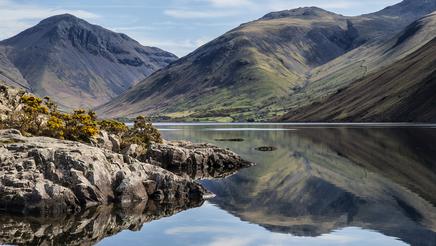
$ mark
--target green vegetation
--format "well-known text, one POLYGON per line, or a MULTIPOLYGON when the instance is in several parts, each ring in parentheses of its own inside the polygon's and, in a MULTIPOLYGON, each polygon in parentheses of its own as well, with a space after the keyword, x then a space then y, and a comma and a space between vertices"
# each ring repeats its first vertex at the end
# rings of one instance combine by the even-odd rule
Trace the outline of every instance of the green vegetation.
MULTIPOLYGON (((82 109, 77 109, 70 113, 59 112, 57 105, 48 97, 40 98, 23 92, 19 92, 20 99, 14 110, 6 113, 4 117, 0 119, 0 129, 7 129, 11 128, 20 130, 25 135, 46 136, 55 138, 89 143, 95 137, 103 130, 119 137, 122 146, 127 146, 131 144, 137 144, 145 148, 152 142, 162 142, 161 136, 158 130, 153 127, 150 120, 142 116, 136 118, 134 126, 130 128, 124 123, 114 120, 97 120, 97 116, 95 112, 82 109)), ((0 93, 7 97, 8 93, 7 88, 1 88, 0 93)))
POLYGON ((125 123, 115 120, 103 120, 99 122, 100 129, 103 130, 107 131, 109 134, 113 134, 119 136, 121 136, 125 134, 129 129, 126 125, 125 123))
POLYGON ((158 130, 154 127, 152 125, 151 121, 142 116, 138 116, 135 121, 133 127, 123 134, 122 139, 122 145, 131 144, 137 144, 142 146, 147 145, 152 142, 162 142, 161 136, 158 130))

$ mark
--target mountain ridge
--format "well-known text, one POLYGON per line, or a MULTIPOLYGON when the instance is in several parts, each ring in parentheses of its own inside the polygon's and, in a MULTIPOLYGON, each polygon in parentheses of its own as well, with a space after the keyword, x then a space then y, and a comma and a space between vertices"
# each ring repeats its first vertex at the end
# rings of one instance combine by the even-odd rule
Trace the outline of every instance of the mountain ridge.
POLYGON ((381 122, 436 122, 436 113, 432 108, 432 99, 435 95, 432 93, 436 88, 436 78, 436 37, 419 50, 388 67, 367 76, 351 84, 325 100, 319 103, 310 105, 290 112, 281 119, 288 121, 320 121, 334 122, 338 121, 381 122))
MULTIPOLYGON (((348 17, 311 7, 270 13, 257 20, 243 24, 201 47, 195 51, 142 81, 133 88, 110 102, 96 109, 106 117, 133 116, 140 114, 169 117, 173 119, 202 120, 214 119, 236 121, 251 119, 269 119, 286 112, 288 97, 310 85, 316 76, 316 69, 342 56, 363 46, 386 41, 412 22, 422 17, 413 13, 413 9, 403 7, 410 5, 409 0, 372 14, 352 17, 348 17), (399 21, 401 15, 405 15, 404 21, 399 21), (397 10, 397 16, 391 16, 397 10)), ((436 10, 436 6, 430 5, 418 13, 426 13, 432 10, 436 10)), ((426 0, 416 1, 418 8, 422 7, 426 0)))
POLYGON ((176 60, 176 56, 158 48, 143 46, 136 41, 124 34, 112 32, 100 26, 91 24, 70 14, 65 14, 50 17, 14 36, 0 42, 4 50, 5 57, 15 66, 35 94, 42 96, 50 96, 64 107, 68 109, 80 107, 90 108, 106 102, 124 91, 153 72, 176 60))

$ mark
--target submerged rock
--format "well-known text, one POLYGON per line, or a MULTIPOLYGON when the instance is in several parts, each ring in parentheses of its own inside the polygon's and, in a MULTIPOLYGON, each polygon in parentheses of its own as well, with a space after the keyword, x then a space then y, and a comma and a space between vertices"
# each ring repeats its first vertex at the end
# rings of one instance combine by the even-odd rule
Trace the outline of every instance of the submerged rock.
POLYGON ((263 146, 255 148, 255 150, 263 152, 269 152, 277 150, 277 148, 273 146, 263 146))
POLYGON ((215 141, 222 142, 241 142, 246 141, 242 138, 223 138, 221 139, 215 139, 215 141))
POLYGON ((45 137, 25 137, 15 130, 0 130, 0 193, 0 211, 4 211, 22 214, 54 215, 63 213, 76 212, 88 207, 104 204, 142 202, 158 197, 160 202, 171 203, 192 200, 200 200, 207 192, 202 186, 185 177, 181 177, 156 166, 141 162, 136 159, 107 150, 75 142, 59 140, 45 137))
POLYGON ((177 174, 185 174, 195 179, 218 178, 227 176, 242 168, 251 166, 254 164, 243 159, 238 155, 232 151, 209 144, 197 144, 186 141, 167 141, 161 144, 154 144, 150 146, 145 157, 141 160, 145 161, 171 171, 177 174))

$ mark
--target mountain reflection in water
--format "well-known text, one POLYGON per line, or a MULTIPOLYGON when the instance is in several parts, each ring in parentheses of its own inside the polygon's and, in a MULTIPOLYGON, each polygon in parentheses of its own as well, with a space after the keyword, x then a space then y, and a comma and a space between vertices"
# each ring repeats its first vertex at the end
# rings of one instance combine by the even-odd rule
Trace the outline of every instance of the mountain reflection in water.
MULTIPOLYGON (((228 136, 245 138, 247 141, 234 144, 228 143, 219 145, 229 147, 250 160, 256 162, 257 166, 243 170, 233 176, 220 181, 204 181, 205 186, 217 195, 211 202, 243 220, 260 225, 273 232, 288 233, 298 236, 314 237, 347 227, 358 227, 377 231, 396 238, 413 245, 436 245, 436 146, 432 144, 436 137, 436 129, 407 128, 301 128, 294 131, 237 132, 234 128, 228 136), (261 153, 253 151, 253 147, 260 144, 275 146, 277 151, 269 153, 261 153)), ((172 133, 172 138, 185 137, 207 141, 213 139, 229 137, 221 131, 207 134, 203 132, 189 131, 189 137, 184 131, 172 133)))
POLYGON ((258 165, 235 172, 224 172, 223 176, 232 174, 229 178, 197 172, 186 174, 200 180, 209 189, 217 196, 204 204, 191 204, 167 205, 151 204, 121 209, 103 207, 72 218, 60 218, 52 221, 34 218, 19 218, 0 215, 0 242, 19 244, 60 244, 85 245, 99 242, 103 245, 218 245, 222 244, 257 245, 392 245, 436 245, 436 147, 433 143, 436 138, 436 129, 430 128, 408 127, 396 128, 298 127, 286 125, 184 125, 161 125, 163 137, 170 140, 189 140, 197 142, 209 142, 234 151, 258 165), (258 146, 271 146, 275 151, 257 151, 258 146), (243 139, 243 141, 222 141, 230 139, 243 139))

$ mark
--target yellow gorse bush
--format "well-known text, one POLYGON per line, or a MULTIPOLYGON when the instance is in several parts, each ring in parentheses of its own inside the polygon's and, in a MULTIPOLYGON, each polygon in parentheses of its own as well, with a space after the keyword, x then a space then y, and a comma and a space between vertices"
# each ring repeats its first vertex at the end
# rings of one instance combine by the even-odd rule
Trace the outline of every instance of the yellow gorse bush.
POLYGON ((111 134, 114 134, 118 136, 122 136, 130 129, 124 123, 114 120, 103 120, 98 123, 99 125, 101 130, 104 130, 111 134))
MULTIPOLYGON (((105 130, 110 134, 116 135, 120 138, 122 146, 127 146, 131 144, 138 144, 145 148, 152 142, 162 142, 161 136, 158 130, 153 126, 149 119, 142 116, 137 117, 133 127, 129 128, 126 124, 115 120, 104 120, 98 121, 96 113, 90 110, 77 109, 70 113, 64 113, 59 111, 57 106, 48 96, 42 99, 32 95, 23 93, 20 99, 21 109, 9 114, 7 119, 0 122, 0 128, 14 128, 19 130, 24 134, 36 135, 76 141, 90 142, 101 130, 105 130)), ((7 90, 2 90, 0 93, 7 93, 7 90)))
POLYGON ((123 144, 136 144, 141 145, 146 148, 151 142, 161 143, 162 139, 160 133, 152 124, 150 120, 142 116, 138 116, 135 121, 133 127, 127 132, 123 135, 123 144))

